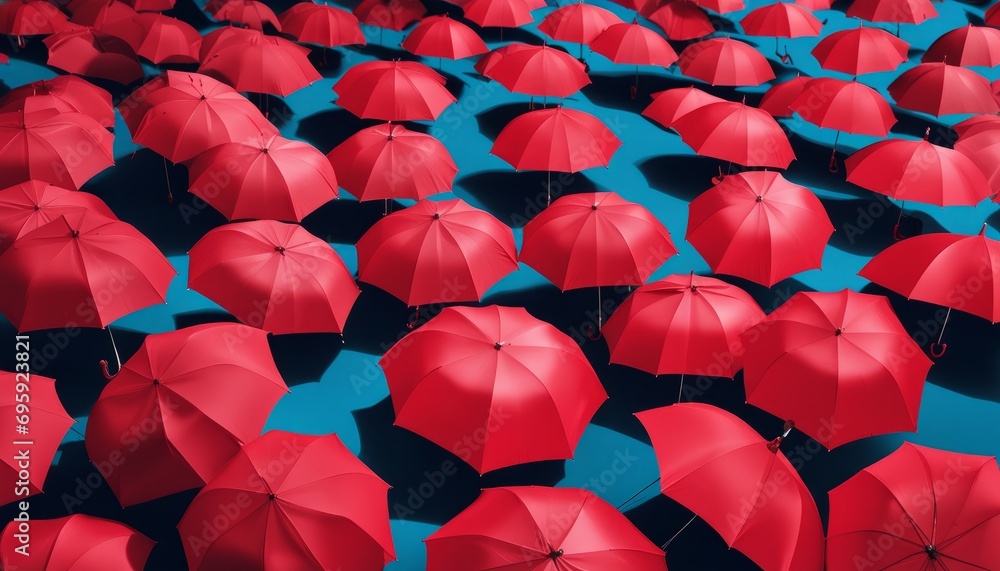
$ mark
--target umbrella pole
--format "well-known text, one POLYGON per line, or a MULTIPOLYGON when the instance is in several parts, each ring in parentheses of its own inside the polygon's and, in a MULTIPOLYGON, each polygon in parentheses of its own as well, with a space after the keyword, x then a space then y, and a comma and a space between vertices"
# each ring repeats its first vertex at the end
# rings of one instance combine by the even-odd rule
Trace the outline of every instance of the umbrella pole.
POLYGON ((551 171, 547 171, 547 206, 551 205, 551 171))
POLYGON ((116 367, 114 374, 110 374, 108 367, 108 361, 101 359, 100 364, 104 377, 109 380, 110 380, 121 371, 121 361, 113 335, 110 326, 105 326, 105 328, 108 332, 112 345, 115 357, 116 367))
POLYGON ((685 375, 682 373, 680 377, 680 381, 677 400, 677 403, 680 403, 682 399, 683 392, 684 378, 685 375))
POLYGON ((384 216, 388 215, 389 201, 387 197, 384 201, 383 216, 384 216))
POLYGON ((932 344, 930 348, 931 355, 936 358, 939 358, 943 356, 947 348, 947 344, 942 343, 943 336, 951 314, 952 308, 948 308, 937 342, 932 344))
POLYGON ((615 508, 623 512, 623 508, 629 504, 633 500, 643 493, 658 482, 660 481, 660 478, 657 478, 651 482, 620 504, 615 508))
POLYGON ((893 236, 896 241, 900 241, 903 237, 898 233, 905 206, 905 200, 901 202, 899 215, 896 223, 893 230, 893 236))
POLYGON ((173 196, 172 194, 168 168, 167 161, 166 157, 163 157, 163 163, 166 183, 167 189, 167 199, 168 203, 172 204, 173 200, 173 196))
POLYGON ((833 173, 837 173, 839 171, 839 167, 837 163, 836 155, 836 151, 839 140, 840 131, 838 130, 836 133, 835 139, 832 150, 830 160, 828 167, 829 172, 833 173))
POLYGON ((665 551, 672 541, 673 541, 692 523, 699 517, 695 515, 677 532, 665 543, 661 546, 661 550, 665 551))
POLYGON ((630 93, 631 99, 634 100, 637 98, 639 82, 639 68, 636 64, 635 71, 635 77, 634 84, 631 88, 630 93))

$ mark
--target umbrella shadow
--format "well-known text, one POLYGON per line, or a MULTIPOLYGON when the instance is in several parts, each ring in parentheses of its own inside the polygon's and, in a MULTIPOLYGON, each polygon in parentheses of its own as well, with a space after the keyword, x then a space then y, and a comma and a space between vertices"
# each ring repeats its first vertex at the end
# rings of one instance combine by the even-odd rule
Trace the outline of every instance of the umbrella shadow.
POLYGON ((311 334, 269 335, 268 340, 272 354, 278 369, 286 383, 290 387, 309 382, 318 382, 334 361, 344 346, 344 339, 339 333, 311 334))
POLYGON ((286 103, 283 98, 272 95, 264 96, 255 96, 251 95, 251 101, 256 100, 258 107, 268 120, 279 129, 283 128, 291 122, 294 116, 292 109, 286 103))
MULTIPOLYGON (((352 309, 344 328, 344 340, 346 349, 380 357, 409 332, 408 324, 416 312, 414 308, 407 308, 403 302, 373 285, 358 282, 362 292, 352 309)), ((440 306, 423 308, 422 314, 425 320, 440 311, 440 306)))
POLYGON ((204 35, 211 28, 220 27, 220 23, 211 19, 201 7, 207 3, 201 0, 184 1, 182 0, 175 3, 174 8, 166 13, 184 21, 192 26, 204 35))
MULTIPOLYGON (((456 193, 460 195, 462 191, 468 193, 486 210, 512 228, 519 228, 523 226, 546 207, 548 196, 549 181, 547 172, 533 171, 485 171, 459 178, 456 183, 456 193)), ((603 190, 582 173, 560 173, 552 172, 551 177, 551 197, 553 201, 564 195, 598 191, 603 190)))
MULTIPOLYGON (((900 208, 883 195, 872 193, 868 199, 833 200, 824 198, 820 199, 836 230, 829 241, 831 245, 843 251, 866 256, 873 256, 896 242, 893 235, 896 222, 899 218, 900 208)), ((904 216, 919 221, 923 233, 940 232, 944 230, 937 221, 925 213, 916 211, 904 211, 904 216)))
MULTIPOLYGON (((328 202, 309 215, 303 220, 302 225, 306 230, 330 243, 343 244, 355 244, 371 226, 383 218, 386 206, 384 201, 380 200, 361 202, 344 198, 340 198, 328 202)), ((403 204, 397 201, 391 201, 389 205, 389 212, 394 212, 406 208, 403 204)))
POLYGON ((1000 229, 1000 209, 988 217, 987 223, 995 229, 1000 229))
POLYGON ((296 137, 308 142, 322 152, 326 153, 363 128, 372 124, 372 122, 360 119, 345 109, 339 108, 335 108, 313 114, 301 119, 295 133, 296 137))
POLYGON ((344 53, 337 49, 311 46, 310 60, 321 76, 328 79, 340 77, 344 71, 343 67, 344 63, 347 58, 344 53))
POLYGON ((829 165, 831 153, 831 147, 802 137, 794 137, 794 131, 786 130, 795 152, 796 158, 782 174, 787 179, 797 184, 811 188, 820 188, 864 199, 871 197, 871 192, 848 182, 846 176, 845 159, 851 154, 838 150, 836 156, 838 168, 838 173, 829 173, 829 165))
POLYGON ((923 138, 929 129, 928 141, 941 146, 951 147, 958 137, 954 129, 932 118, 928 115, 894 106, 893 111, 898 121, 892 127, 893 133, 906 135, 916 138, 923 138))
POLYGON ((663 155, 644 160, 636 165, 645 178, 649 187, 684 201, 690 201, 700 195, 713 186, 712 178, 718 176, 720 166, 725 168, 726 164, 714 158, 688 155, 663 155))
POLYGON ((491 140, 495 141, 501 131, 515 118, 529 111, 529 107, 525 102, 519 103, 510 103, 498 105, 489 109, 476 114, 475 116, 480 134, 491 140))
MULTIPOLYGON (((583 87, 583 93, 592 103, 601 106, 639 113, 652 102, 651 94, 665 90, 692 86, 691 80, 679 75, 671 74, 665 70, 658 73, 650 73, 647 68, 639 68, 637 97, 633 99, 631 95, 631 87, 635 85, 636 75, 633 67, 631 72, 626 71, 612 74, 590 74, 592 84, 583 87)), ((729 101, 741 101, 745 95, 734 87, 706 85, 695 85, 696 88, 729 101)), ((748 104, 753 104, 749 95, 747 99, 748 104)), ((620 66, 624 70, 629 66, 620 66)))
POLYGON ((11 91, 11 89, 6 83, 1 80, 0 81, 0 97, 4 96, 11 91))
POLYGON ((505 28, 489 27, 483 28, 472 22, 461 17, 460 21, 475 30, 482 39, 488 44, 519 42, 534 45, 542 45, 544 39, 540 36, 525 28, 505 28))

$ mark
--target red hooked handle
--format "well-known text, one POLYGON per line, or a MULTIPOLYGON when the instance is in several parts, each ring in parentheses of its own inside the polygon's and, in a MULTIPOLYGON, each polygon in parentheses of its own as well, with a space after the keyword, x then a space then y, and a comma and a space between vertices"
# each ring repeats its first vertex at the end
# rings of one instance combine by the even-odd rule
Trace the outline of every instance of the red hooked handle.
POLYGON ((899 232, 899 226, 897 223, 894 227, 893 232, 893 237, 896 241, 900 241, 904 239, 905 237, 900 235, 899 232))
POLYGON ((104 359, 100 360, 100 364, 102 371, 103 376, 108 380, 112 380, 114 377, 114 375, 110 374, 109 370, 108 361, 104 359))
POLYGON ((835 173, 839 172, 839 168, 836 157, 835 153, 831 155, 829 164, 828 169, 830 173, 835 173))
POLYGON ((947 343, 938 344, 932 342, 930 346, 930 351, 931 355, 935 358, 941 358, 945 353, 947 349, 947 343))
POLYGON ((588 324, 588 329, 586 334, 589 339, 593 341, 597 341, 602 337, 602 333, 600 329, 594 327, 593 324, 588 324))

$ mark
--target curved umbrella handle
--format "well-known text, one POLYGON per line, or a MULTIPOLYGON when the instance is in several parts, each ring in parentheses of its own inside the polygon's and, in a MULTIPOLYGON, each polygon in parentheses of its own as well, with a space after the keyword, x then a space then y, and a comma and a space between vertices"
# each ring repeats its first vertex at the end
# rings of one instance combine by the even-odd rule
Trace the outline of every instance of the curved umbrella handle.
POLYGON ((836 157, 835 152, 831 155, 828 169, 830 173, 835 173, 839 172, 839 166, 836 157))
POLYGON ((899 224, 896 224, 893 229, 893 237, 895 241, 900 241, 906 238, 904 237, 906 236, 901 236, 899 233, 899 224))
POLYGON ((120 371, 120 365, 117 371, 113 375, 109 371, 109 364, 107 360, 103 359, 99 361, 102 371, 102 373, 106 380, 112 380, 120 371))
POLYGON ((939 344, 934 342, 932 342, 930 346, 930 352, 933 358, 941 358, 945 353, 947 349, 947 343, 943 343, 939 344))
POLYGON ((588 328, 586 334, 589 340, 596 341, 602 338, 602 333, 600 329, 594 327, 593 324, 588 324, 588 328))
POLYGON ((636 100, 638 92, 637 90, 637 86, 636 85, 632 85, 631 87, 630 85, 630 96, 633 101, 636 100))

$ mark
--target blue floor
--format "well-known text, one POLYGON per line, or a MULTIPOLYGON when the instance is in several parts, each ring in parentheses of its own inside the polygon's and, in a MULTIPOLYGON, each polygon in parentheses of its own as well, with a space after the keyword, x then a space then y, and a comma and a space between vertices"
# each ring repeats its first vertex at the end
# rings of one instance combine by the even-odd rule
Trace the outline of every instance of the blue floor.
MULTIPOLYGON (((398 561, 387 566, 390 571, 420 570, 424 565, 423 539, 470 503, 482 487, 525 484, 587 487, 616 506, 657 478, 656 462, 646 435, 631 413, 671 403, 677 394, 677 377, 655 377, 608 363, 607 345, 584 336, 595 316, 596 290, 562 293, 524 265, 489 292, 483 303, 521 306, 580 340, 611 397, 585 432, 573 460, 508 468, 481 477, 463 464, 456 474, 442 479, 437 472, 455 457, 392 423, 393 413, 378 359, 405 332, 410 311, 389 295, 365 284, 342 339, 338 334, 272 337, 273 355, 292 391, 277 404, 266 428, 317 434, 334 432, 392 487, 388 498, 398 561)), ((634 102, 628 95, 634 69, 614 66, 600 56, 588 54, 593 84, 561 103, 597 115, 625 141, 608 168, 552 177, 554 195, 609 189, 652 210, 669 228, 680 251, 651 278, 691 271, 709 273, 706 264, 685 240, 687 202, 709 187, 718 161, 696 157, 677 136, 639 116, 652 91, 691 84, 675 69, 640 69, 640 95, 634 102)), ((948 327, 949 352, 932 367, 923 400, 918 433, 869 438, 828 452, 798 433, 782 446, 814 494, 825 519, 827 491, 906 441, 962 452, 997 456, 1000 446, 1000 329, 977 317, 955 313, 948 327)), ((31 499, 33 518, 85 513, 125 521, 158 542, 147 569, 176 571, 186 568, 176 526, 194 491, 123 509, 87 458, 82 438, 89 410, 105 384, 97 363, 112 351, 105 331, 85 330, 71 339, 56 331, 31 334, 36 350, 33 372, 57 378, 60 396, 78 424, 67 436, 41 496, 31 499)), ((114 324, 123 359, 133 353, 145 335, 208 321, 231 320, 217 305, 187 288, 187 250, 207 230, 226 222, 216 211, 193 207, 184 167, 169 168, 175 199, 168 204, 161 158, 135 146, 120 118, 116 127, 116 165, 83 187, 103 198, 122 219, 138 227, 160 247, 180 273, 171 286, 167 304, 133 313, 114 324)), ((855 273, 875 254, 890 244, 898 207, 826 171, 833 134, 794 118, 786 121, 797 157, 785 176, 819 194, 837 229, 825 254, 823 269, 800 274, 769 289, 726 277, 749 291, 768 312, 798 291, 853 289, 888 295, 903 322, 925 349, 940 327, 934 306, 907 301, 865 281, 855 273)), ((489 211, 512 226, 520 242, 520 227, 545 204, 545 174, 516 172, 489 152, 493 139, 508 120, 527 110, 528 99, 482 79, 467 60, 443 64, 449 87, 460 99, 434 123, 414 124, 446 143, 460 169, 453 195, 489 211)), ((271 115, 285 136, 306 140, 325 153, 366 124, 334 105, 331 87, 349 66, 375 58, 413 58, 397 47, 405 34, 367 29, 369 47, 329 50, 321 81, 282 100, 270 98, 271 115)), ((306 218, 305 228, 331 242, 350 268, 356 269, 354 243, 382 214, 382 203, 359 203, 346 195, 306 218)), ((670 546, 666 559, 671 570, 757 568, 698 519, 670 546)), ((782 421, 745 404, 739 376, 736 380, 688 379, 691 399, 718 405, 739 414, 769 439, 781 430, 782 421)), ((986 220, 990 237, 1000 238, 1000 205, 984 202, 981 206, 944 209, 907 204, 907 211, 922 219, 925 231, 976 232, 986 220)), ((665 542, 690 519, 690 512, 657 493, 655 485, 628 506, 627 516, 655 543, 665 542)), ((912 45, 908 67, 914 65, 933 39, 968 22, 981 22, 982 7, 950 0, 935 3, 941 17, 917 26, 902 26, 902 38, 912 45)), ((0 69, 0 91, 57 73, 44 65, 44 47, 35 39, 22 51, 0 46, 13 59, 0 69)), ((816 38, 785 41, 795 64, 784 65, 774 55, 772 38, 748 39, 770 58, 780 80, 821 71, 809 52, 816 38)), ((966 117, 935 118, 898 109, 894 137, 918 137, 930 126, 933 140, 947 144, 955 136, 947 127, 966 117)), ((180 0, 174 14, 205 31, 214 24, 188 0, 180 0)), ((842 15, 847 4, 817 14, 827 21, 824 33, 858 24, 842 15)), ((702 87, 718 95, 755 104, 766 87, 734 90, 702 87)), ((503 39, 540 44, 544 37, 532 26, 503 32, 503 39)), ((864 75, 860 81, 883 91, 899 72, 864 75)), ((715 19, 717 29, 736 35, 742 12, 715 19)), ((842 135, 839 149, 848 153, 874 140, 842 135)), ((438 0, 427 3, 432 13, 461 13, 438 0)), ((631 21, 632 13, 614 4, 598 2, 631 21)), ((0 354, 0 369, 13 370, 10 352, 0 354)), ((492 48, 501 44, 497 30, 484 33, 492 48)), ((603 292, 618 304, 626 292, 603 292)), ((1000 76, 995 70, 976 69, 992 80, 1000 76)), ((4 322, 0 328, 6 338, 15 330, 4 322)), ((538 22, 554 7, 533 12, 538 22)), ((268 2, 279 12, 286 2, 268 2)))

